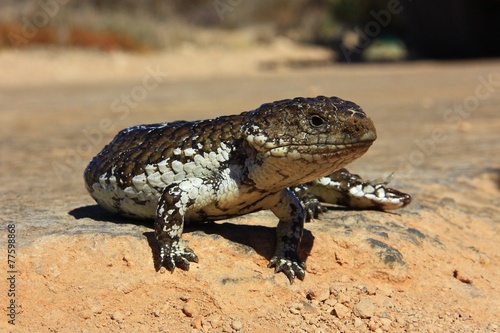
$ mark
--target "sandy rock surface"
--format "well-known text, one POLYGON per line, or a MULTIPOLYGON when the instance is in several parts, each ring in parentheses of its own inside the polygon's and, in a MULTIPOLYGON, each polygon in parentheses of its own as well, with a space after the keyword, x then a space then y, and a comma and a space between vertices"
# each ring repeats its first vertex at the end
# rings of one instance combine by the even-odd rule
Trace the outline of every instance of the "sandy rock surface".
MULTIPOLYGON (((4 52, 0 54, 1 151, 0 200, 2 275, 0 282, 2 315, 0 331, 12 332, 468 332, 496 332, 500 330, 500 227, 500 65, 499 61, 359 65, 296 69, 260 66, 274 60, 261 50, 252 55, 214 53, 134 56, 63 51, 4 52), (182 119, 200 119, 252 109, 263 103, 284 98, 323 95, 334 95, 358 102, 374 121, 379 137, 368 153, 348 168, 368 179, 384 178, 395 172, 391 185, 414 196, 410 206, 395 212, 353 211, 333 207, 319 219, 307 224, 299 254, 308 262, 306 279, 290 285, 285 276, 265 267, 273 252, 276 218, 268 211, 233 219, 189 228, 183 237, 201 258, 189 271, 155 272, 152 258, 154 245, 152 221, 128 221, 99 209, 84 189, 82 173, 87 163, 120 129, 132 125, 182 119), (15 233, 15 267, 7 267, 8 235, 15 233), (8 324, 8 305, 15 300, 15 325, 8 324), (15 296, 7 296, 11 274, 14 278, 15 296)), ((324 53, 305 50, 305 57, 325 58, 324 53)))

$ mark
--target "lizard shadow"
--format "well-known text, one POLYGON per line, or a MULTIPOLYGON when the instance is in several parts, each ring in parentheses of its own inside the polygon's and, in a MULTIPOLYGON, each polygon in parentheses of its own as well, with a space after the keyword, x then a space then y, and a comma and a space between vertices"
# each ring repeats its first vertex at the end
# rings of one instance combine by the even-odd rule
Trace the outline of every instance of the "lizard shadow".
POLYGON ((91 205, 79 207, 72 210, 67 213, 72 216, 77 220, 85 218, 89 218, 95 221, 100 222, 108 222, 118 224, 131 224, 139 226, 143 226, 151 228, 153 227, 153 221, 145 219, 135 219, 122 216, 112 213, 106 210, 100 206, 96 204, 97 205, 91 205))
MULTIPOLYGON (((273 256, 276 242, 276 228, 258 225, 237 224, 230 221, 224 220, 224 221, 197 223, 190 223, 185 226, 183 234, 191 234, 195 237, 211 237, 215 239, 221 237, 235 244, 246 252, 251 248, 258 254, 269 260, 273 256)), ((153 219, 134 219, 121 216, 107 211, 98 205, 89 205, 76 208, 67 213, 77 219, 89 218, 95 221, 117 224, 130 224, 138 226, 142 226, 151 229, 155 228, 153 219)), ((305 261, 310 253, 314 243, 314 237, 310 231, 305 228, 299 250, 300 257, 305 261)), ((159 250, 154 231, 148 231, 143 233, 146 238, 151 249, 154 259, 158 257, 159 250)), ((202 249, 193 248, 194 251, 202 256, 202 249)))
MULTIPOLYGON (((190 229, 195 229, 192 235, 199 235, 202 233, 209 235, 215 239, 221 237, 241 247, 243 251, 248 252, 249 247, 257 253, 268 260, 270 260, 274 254, 276 243, 276 228, 267 226, 238 224, 230 222, 214 222, 209 223, 190 225, 190 229)), ((304 260, 306 260, 314 244, 314 237, 310 231, 305 228, 301 241, 299 251, 300 257, 304 260)))

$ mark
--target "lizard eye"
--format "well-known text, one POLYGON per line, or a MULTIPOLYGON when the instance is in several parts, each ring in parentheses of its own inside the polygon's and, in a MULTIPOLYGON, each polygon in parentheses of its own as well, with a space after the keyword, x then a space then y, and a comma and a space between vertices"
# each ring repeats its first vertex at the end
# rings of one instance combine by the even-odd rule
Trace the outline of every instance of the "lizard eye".
POLYGON ((325 120, 321 117, 317 115, 312 115, 309 120, 309 124, 313 127, 318 127, 322 126, 325 122, 325 120))

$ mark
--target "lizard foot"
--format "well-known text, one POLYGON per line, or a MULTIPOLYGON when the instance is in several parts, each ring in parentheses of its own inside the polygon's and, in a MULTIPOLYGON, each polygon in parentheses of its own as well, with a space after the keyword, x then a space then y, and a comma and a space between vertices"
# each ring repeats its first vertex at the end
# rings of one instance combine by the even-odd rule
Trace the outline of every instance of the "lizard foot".
POLYGON ((189 262, 198 262, 198 258, 196 254, 189 248, 178 244, 172 245, 163 245, 160 250, 159 261, 156 266, 158 271, 161 266, 165 266, 169 271, 173 272, 176 266, 184 270, 189 270, 190 264, 189 262))
POLYGON ((296 276, 300 280, 304 280, 305 274, 306 264, 301 260, 298 257, 293 259, 283 258, 275 256, 269 261, 268 267, 275 267, 275 273, 282 272, 287 276, 292 285, 296 276))
POLYGON ((304 209, 306 217, 304 221, 309 222, 313 219, 318 219, 319 215, 327 211, 327 208, 323 206, 319 200, 315 196, 309 192, 307 185, 299 185, 291 188, 295 194, 299 199, 304 209))
POLYGON ((312 198, 306 201, 302 201, 302 203, 304 207, 306 215, 306 220, 304 221, 309 222, 313 219, 315 219, 319 218, 320 214, 327 212, 327 208, 321 204, 319 200, 315 198, 312 198))

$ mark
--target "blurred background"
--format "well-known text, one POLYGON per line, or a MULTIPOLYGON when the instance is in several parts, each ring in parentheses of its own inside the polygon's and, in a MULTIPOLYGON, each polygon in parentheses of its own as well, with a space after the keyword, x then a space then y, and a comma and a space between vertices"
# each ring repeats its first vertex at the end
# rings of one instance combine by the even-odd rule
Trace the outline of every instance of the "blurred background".
MULTIPOLYGON (((251 0, 169 0, 84 0, 80 1, 60 0, 1 0, 0 23, 0 48, 28 48, 40 45, 73 48, 89 48, 107 51, 116 50, 139 53, 179 49, 185 47, 208 48, 212 47, 231 48, 241 48, 272 44, 277 40, 324 47, 331 53, 330 62, 389 61, 428 58, 441 59, 453 59, 483 57, 495 57, 500 55, 500 1, 496 0, 313 0, 251 0)), ((290 65, 307 65, 307 62, 290 65)))
MULTIPOLYGON (((20 226, 20 266, 35 268, 22 270, 23 292, 19 294, 19 332, 119 330, 129 332, 193 331, 195 319, 185 318, 178 295, 188 294, 194 304, 199 303, 204 331, 231 331, 230 319, 241 319, 245 331, 269 331, 283 322, 291 325, 289 331, 369 331, 375 317, 393 320, 390 326, 399 331, 488 332, 498 330, 499 272, 499 259, 500 116, 500 0, 60 0, 0 0, 0 218, 20 226), (366 154, 347 168, 365 179, 390 179, 393 187, 413 195, 413 204, 395 214, 332 211, 331 218, 310 225, 311 263, 305 287, 323 294, 325 284, 382 286, 382 295, 390 289, 390 306, 375 305, 378 315, 357 324, 353 317, 336 318, 331 306, 289 288, 276 288, 270 277, 254 281, 264 258, 239 261, 235 257, 266 253, 248 251, 249 242, 240 242, 251 229, 236 229, 239 219, 219 237, 202 238, 204 232, 185 235, 213 250, 192 272, 164 276, 155 273, 145 235, 152 230, 99 213, 83 184, 82 174, 89 161, 122 129, 132 125, 212 118, 254 109, 263 103, 288 98, 320 95, 337 96, 360 104, 376 125, 378 139, 366 154), (403 256, 407 264, 381 268, 381 249, 403 256), (307 305, 302 316, 291 312, 290 302, 307 305), (375 239, 388 247, 369 247, 375 239), (224 288, 220 281, 233 281, 224 288), (170 288, 157 288, 166 281, 170 288)), ((277 224, 270 216, 251 220, 260 225, 256 235, 277 224)), ((357 286, 346 296, 352 300, 364 296, 357 286)))

